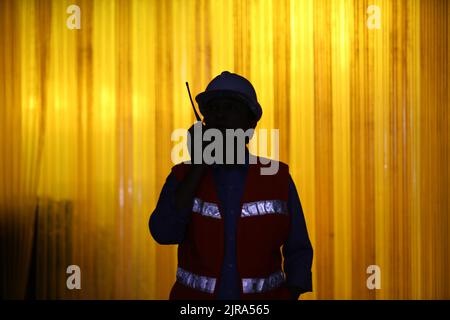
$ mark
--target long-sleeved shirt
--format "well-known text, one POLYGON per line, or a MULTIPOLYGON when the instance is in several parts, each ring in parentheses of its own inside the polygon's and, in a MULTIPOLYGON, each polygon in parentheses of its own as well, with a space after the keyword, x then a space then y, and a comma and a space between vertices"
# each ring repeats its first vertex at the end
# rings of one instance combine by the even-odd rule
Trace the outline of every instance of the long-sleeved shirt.
MULTIPOLYGON (((243 194, 244 183, 249 165, 242 165, 229 168, 213 165, 213 174, 220 203, 223 210, 222 214, 224 221, 224 233, 225 237, 224 258, 221 271, 221 280, 218 284, 218 299, 239 299, 240 287, 237 269, 236 246, 236 238, 237 222, 241 213, 240 200, 243 194)), ((287 286, 295 288, 298 293, 312 291, 311 267, 313 256, 313 250, 309 238, 301 204, 295 185, 291 177, 289 177, 289 187, 288 208, 291 219, 291 227, 288 239, 283 246, 282 251, 284 257, 283 268, 286 275, 287 286)), ((187 224, 190 222, 191 209, 177 210, 175 203, 175 192, 178 182, 171 173, 167 178, 160 195, 156 208, 150 218, 149 225, 152 236, 159 244, 179 244, 183 240, 187 224)))

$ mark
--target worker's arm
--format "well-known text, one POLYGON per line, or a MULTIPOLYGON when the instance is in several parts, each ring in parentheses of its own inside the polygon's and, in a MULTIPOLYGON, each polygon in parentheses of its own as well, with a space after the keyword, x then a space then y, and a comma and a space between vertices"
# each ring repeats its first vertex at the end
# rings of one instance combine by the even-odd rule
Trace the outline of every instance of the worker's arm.
POLYGON ((294 299, 298 299, 299 295, 303 293, 312 291, 312 276, 311 271, 313 256, 313 249, 310 242, 301 204, 295 185, 290 176, 289 187, 289 194, 288 207, 291 218, 291 224, 290 233, 287 242, 283 245, 284 265, 284 269, 287 279, 287 284, 291 292, 294 299))
POLYGON ((178 210, 191 209, 194 196, 198 186, 205 171, 206 165, 204 164, 199 164, 197 165, 191 165, 190 169, 186 175, 183 180, 178 183, 175 189, 175 205, 178 210))
POLYGON ((198 166, 192 166, 191 170, 188 172, 182 181, 177 181, 173 172, 168 176, 162 190, 156 207, 149 220, 149 226, 151 234, 156 241, 161 244, 178 244, 183 240, 185 232, 186 226, 190 220, 190 216, 192 211, 193 198, 197 187, 205 168, 198 166))
POLYGON ((178 185, 178 183, 173 173, 171 173, 167 178, 160 194, 160 196, 155 209, 151 215, 149 221, 149 229, 154 239, 160 244, 177 244, 181 242, 184 237, 186 226, 190 219, 191 209, 186 208, 182 210, 177 209, 175 202, 175 191, 178 185))
MULTIPOLYGON (((182 180, 178 181, 173 173, 168 176, 161 192, 156 208, 150 217, 149 224, 150 231, 154 239, 161 244, 178 244, 183 240, 186 226, 189 221, 192 210, 193 199, 202 177, 206 169, 206 164, 192 164, 189 170, 182 180)), ((191 155, 193 155, 191 148, 193 149, 193 145, 188 144, 188 148, 191 155)), ((194 124, 189 130, 190 134, 194 135, 194 124)), ((197 123, 196 125, 202 125, 197 123)))
POLYGON ((200 142, 202 147, 200 150, 200 154, 196 154, 195 156, 199 156, 202 157, 204 149, 208 143, 203 141, 201 138, 201 132, 207 128, 200 123, 201 122, 197 122, 191 126, 188 131, 188 141, 187 145, 188 149, 192 162, 189 171, 183 179, 177 186, 175 192, 175 201, 176 207, 180 210, 192 207, 192 201, 198 186, 204 173, 206 169, 206 164, 202 161, 198 161, 202 164, 195 164, 196 162, 194 158, 194 149, 195 142, 200 142), (194 136, 196 133, 200 135, 195 140, 194 136))

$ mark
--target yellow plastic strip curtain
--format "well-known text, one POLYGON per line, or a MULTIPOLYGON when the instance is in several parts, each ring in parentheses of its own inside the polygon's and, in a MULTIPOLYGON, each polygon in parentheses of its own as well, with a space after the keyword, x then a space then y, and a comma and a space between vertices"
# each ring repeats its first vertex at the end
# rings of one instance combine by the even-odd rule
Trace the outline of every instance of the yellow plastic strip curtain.
POLYGON ((195 121, 184 83, 188 80, 193 96, 203 90, 211 78, 226 70, 242 74, 254 84, 264 112, 258 128, 280 130, 279 159, 289 163, 291 174, 297 185, 314 250, 313 292, 301 296, 305 299, 450 299, 450 257, 449 88, 450 5, 444 0, 261 0, 255 1, 159 0, 0 0, 0 270, 1 296, 6 298, 71 299, 166 299, 176 276, 176 246, 159 246, 148 232, 148 220, 171 166, 172 130, 188 127, 195 121), (69 265, 78 265, 81 271, 81 289, 68 290, 67 283, 69 265), (368 289, 369 266, 380 267, 380 289, 368 289), (74 6, 79 7, 80 29, 68 28, 74 6))

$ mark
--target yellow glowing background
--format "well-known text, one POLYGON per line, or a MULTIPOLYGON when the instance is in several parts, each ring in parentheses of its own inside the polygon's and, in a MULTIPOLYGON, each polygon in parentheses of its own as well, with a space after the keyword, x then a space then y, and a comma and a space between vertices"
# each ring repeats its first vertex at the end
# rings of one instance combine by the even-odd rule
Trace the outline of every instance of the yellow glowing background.
POLYGON ((337 0, 192 1, 34 0, 1 0, 0 5, 0 235, 1 292, 3 297, 165 299, 175 278, 176 246, 158 246, 149 235, 147 223, 170 167, 171 133, 175 128, 187 128, 195 121, 183 82, 189 81, 193 95, 203 90, 211 78, 225 70, 241 73, 253 82, 264 112, 259 128, 280 128, 280 159, 288 162, 300 195, 314 249, 313 280, 314 292, 301 297, 307 299, 450 299, 449 83, 450 5, 446 0, 351 1, 337 0), (66 266, 73 264, 81 266, 82 290, 66 290, 66 266), (81 10, 81 30, 71 30, 66 27, 68 5, 77 4, 81 10), (366 286, 368 265, 381 267, 381 290, 368 290, 366 286), (373 4, 381 8, 381 29, 367 28, 367 7, 373 4))

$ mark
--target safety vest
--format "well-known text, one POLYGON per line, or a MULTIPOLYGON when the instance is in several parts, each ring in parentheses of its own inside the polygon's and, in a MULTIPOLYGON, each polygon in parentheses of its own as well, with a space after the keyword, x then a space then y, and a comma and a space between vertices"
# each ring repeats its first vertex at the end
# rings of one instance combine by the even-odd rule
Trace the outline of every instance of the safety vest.
MULTIPOLYGON (((261 175, 260 170, 263 166, 257 157, 257 164, 249 164, 243 195, 241 201, 241 213, 238 220, 236 237, 237 255, 237 269, 240 279, 241 299, 290 299, 290 294, 285 284, 285 275, 282 270, 282 258, 280 248, 287 240, 290 227, 290 220, 287 206, 289 182, 289 173, 287 164, 279 162, 279 171, 274 175, 261 175)), ((178 260, 177 279, 170 293, 170 299, 215 299, 218 292, 221 270, 224 254, 224 224, 221 207, 216 190, 212 170, 208 167, 199 185, 194 197, 191 218, 186 228, 185 237, 178 247, 178 260)), ((179 182, 190 169, 190 164, 183 163, 173 166, 172 171, 179 182)))

